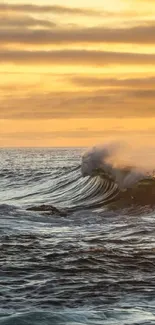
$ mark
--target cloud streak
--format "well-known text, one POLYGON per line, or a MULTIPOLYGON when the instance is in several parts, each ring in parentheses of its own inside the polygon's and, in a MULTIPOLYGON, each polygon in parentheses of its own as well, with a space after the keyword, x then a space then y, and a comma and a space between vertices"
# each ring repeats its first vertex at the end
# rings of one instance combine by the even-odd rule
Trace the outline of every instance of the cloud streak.
POLYGON ((26 4, 13 4, 1 3, 0 6, 0 12, 13 12, 17 13, 18 12, 37 13, 51 13, 56 14, 79 15, 83 15, 94 16, 99 15, 102 13, 98 10, 91 9, 85 8, 79 8, 63 6, 53 5, 46 5, 26 4))
POLYGON ((139 90, 117 91, 110 90, 106 91, 105 90, 93 92, 81 92, 47 93, 43 95, 39 94, 30 94, 26 95, 21 98, 17 93, 16 96, 11 93, 9 98, 3 99, 0 100, 0 119, 32 119, 75 118, 99 118, 114 117, 118 118, 135 117, 155 117, 154 98, 155 100, 155 90, 149 90, 143 91, 139 90))
MULTIPOLYGON (((91 43, 89 44, 98 43, 121 43, 126 44, 130 43, 137 44, 155 44, 155 25, 153 22, 152 25, 143 25, 135 27, 127 28, 107 28, 103 27, 81 28, 57 29, 49 30, 11 30, 4 30, 4 29, 0 31, 0 44, 12 44, 16 43, 23 44, 39 45, 48 44, 74 44, 91 43)), ((32 18, 26 19, 25 24, 41 24, 46 27, 50 27, 53 25, 49 21, 33 20, 32 18)), ((7 23, 11 25, 18 23, 14 18, 10 18, 10 21, 8 18, 3 21, 0 21, 0 25, 7 24, 7 23)), ((22 24, 22 19, 19 19, 19 25, 22 24)), ((24 19, 23 21, 23 25, 24 27, 24 19)))
POLYGON ((34 64, 53 65, 57 64, 58 65, 78 65, 97 66, 118 65, 116 64, 125 65, 151 65, 155 64, 155 54, 132 53, 126 52, 114 52, 106 51, 84 50, 65 50, 43 51, 22 51, 18 50, 14 51, 10 50, 0 50, 0 63, 26 64, 34 64))
POLYGON ((127 88, 125 87, 136 88, 140 88, 138 87, 147 88, 155 88, 155 77, 151 77, 145 78, 144 77, 140 78, 131 78, 123 79, 113 78, 93 77, 89 76, 91 77, 73 76, 75 77, 71 77, 70 80, 73 84, 77 86, 94 88, 101 87, 120 87, 127 88))
MULTIPOLYGON (((14 37, 18 35, 18 33, 22 34, 30 33, 30 30, 26 29, 28 30, 22 29, 24 30, 19 29, 15 30, 10 30, 6 29, 5 31, 5 28, 12 28, 10 27, 17 28, 22 28, 29 27, 42 26, 46 28, 54 27, 57 25, 56 24, 48 20, 41 19, 37 19, 33 17, 24 15, 16 16, 11 16, 5 15, 7 16, 2 15, 1 17, 0 15, 0 27, 3 28, 0 32, 0 41, 2 41, 6 34, 6 41, 8 45, 9 40, 9 36, 10 34, 10 40, 14 34, 14 37)), ((18 42, 22 43, 22 41, 18 40, 18 42)), ((32 32, 33 34, 33 29, 32 32)))
MULTIPOLYGON (((86 7, 84 8, 67 6, 57 5, 39 5, 32 3, 34 4, 23 4, 15 3, 17 4, 5 3, 1 3, 0 6, 0 12, 3 13, 10 13, 14 14, 21 13, 43 14, 50 13, 58 15, 87 16, 94 17, 96 16, 101 18, 102 17, 106 17, 111 19, 116 18, 137 18, 138 16, 142 16, 142 13, 138 11, 133 10, 119 11, 119 12, 103 10, 99 9, 99 10, 93 8, 91 9, 86 7)), ((149 16, 150 12, 145 10, 145 13, 143 13, 143 16, 149 16)), ((145 1, 147 0, 143 0, 141 1, 145 1)))
POLYGON ((106 136, 111 136, 115 135, 116 136, 127 135, 127 136, 131 135, 148 136, 146 135, 154 136, 155 134, 155 129, 153 128, 152 128, 148 130, 124 130, 120 129, 120 130, 113 128, 115 129, 102 130, 98 131, 90 130, 82 130, 62 131, 41 132, 19 132, 15 133, 13 132, 3 133, 0 138, 3 139, 3 138, 8 139, 17 139, 32 140, 32 141, 36 140, 60 138, 89 138, 91 137, 96 138, 100 138, 106 136))

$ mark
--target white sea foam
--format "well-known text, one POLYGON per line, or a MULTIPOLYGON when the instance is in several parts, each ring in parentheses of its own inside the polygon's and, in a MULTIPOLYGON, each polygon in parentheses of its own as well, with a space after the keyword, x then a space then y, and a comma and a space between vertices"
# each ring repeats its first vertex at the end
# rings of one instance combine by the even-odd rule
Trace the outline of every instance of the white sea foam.
POLYGON ((148 154, 149 152, 152 156, 153 149, 149 148, 135 147, 123 142, 121 143, 113 142, 101 146, 97 146, 92 148, 85 153, 82 158, 82 168, 81 166, 83 176, 101 174, 107 176, 113 180, 118 185, 121 190, 131 187, 136 183, 141 180, 147 177, 152 177, 152 171, 155 164, 155 157, 151 160, 148 154))

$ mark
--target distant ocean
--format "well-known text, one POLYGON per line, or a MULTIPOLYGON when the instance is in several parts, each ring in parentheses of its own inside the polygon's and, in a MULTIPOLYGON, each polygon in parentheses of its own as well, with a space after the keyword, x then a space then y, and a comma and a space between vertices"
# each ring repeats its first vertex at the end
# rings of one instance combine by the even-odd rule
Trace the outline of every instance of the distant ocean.
POLYGON ((152 176, 146 177, 129 167, 117 170, 108 165, 100 166, 100 153, 87 154, 81 159, 83 148, 32 149, 0 149, 0 317, 0 325, 104 325, 144 325, 155 324, 155 193, 155 182, 152 176))

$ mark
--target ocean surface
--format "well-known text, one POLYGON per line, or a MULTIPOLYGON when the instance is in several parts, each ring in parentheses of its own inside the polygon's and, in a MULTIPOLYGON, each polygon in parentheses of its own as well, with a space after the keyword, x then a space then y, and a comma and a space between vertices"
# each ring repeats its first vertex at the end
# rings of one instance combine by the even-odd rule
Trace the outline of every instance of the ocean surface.
POLYGON ((84 149, 77 148, 49 149, 0 149, 0 325, 65 325, 144 325, 155 324, 155 193, 154 178, 146 179, 136 174, 135 180, 126 191, 125 186, 132 173, 126 170, 116 177, 116 173, 98 167, 96 155, 95 167, 88 168, 88 159, 87 155, 82 162, 81 156, 84 149), (123 187, 117 188, 121 180, 123 187))

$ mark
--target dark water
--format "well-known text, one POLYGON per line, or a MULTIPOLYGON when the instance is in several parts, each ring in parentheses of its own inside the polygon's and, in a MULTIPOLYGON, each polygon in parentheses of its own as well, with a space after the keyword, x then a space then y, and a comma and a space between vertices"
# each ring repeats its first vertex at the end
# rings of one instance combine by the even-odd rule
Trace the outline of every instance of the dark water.
POLYGON ((147 189, 143 186, 143 199, 140 203, 139 194, 136 206, 132 195, 132 200, 123 201, 120 206, 117 201, 122 202, 119 197, 117 186, 99 176, 82 178, 80 166, 81 162, 81 149, 0 149, 0 244, 1 248, 0 261, 0 324, 21 324, 52 325, 56 324, 83 325, 87 324, 96 325, 107 324, 105 325, 155 324, 155 215, 153 201, 153 189, 147 189), (66 212, 68 216, 35 211, 28 211, 27 208, 43 205, 42 204, 52 205, 66 212), (144 198, 152 196, 150 201, 144 202, 144 198))

